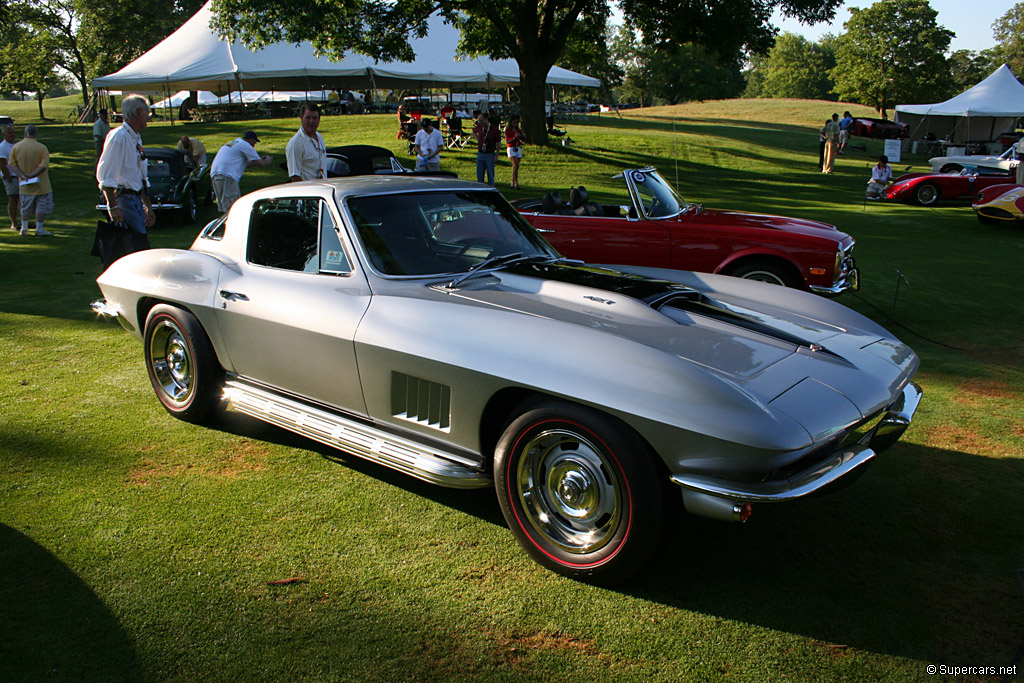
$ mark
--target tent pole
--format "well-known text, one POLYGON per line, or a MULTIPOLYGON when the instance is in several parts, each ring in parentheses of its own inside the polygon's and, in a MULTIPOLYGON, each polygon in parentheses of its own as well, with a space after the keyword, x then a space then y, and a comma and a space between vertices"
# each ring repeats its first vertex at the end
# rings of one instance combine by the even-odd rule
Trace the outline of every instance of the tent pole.
POLYGON ((165 84, 166 91, 168 99, 168 110, 170 113, 170 118, 171 126, 174 127, 174 107, 170 92, 170 84, 168 80, 165 84))

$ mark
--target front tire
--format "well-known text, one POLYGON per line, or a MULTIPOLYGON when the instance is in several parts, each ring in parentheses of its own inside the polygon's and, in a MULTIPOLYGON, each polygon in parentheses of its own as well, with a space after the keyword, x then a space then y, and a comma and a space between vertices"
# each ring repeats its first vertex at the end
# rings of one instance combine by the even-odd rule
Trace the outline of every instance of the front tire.
POLYGON ((187 422, 200 423, 209 419, 219 407, 223 373, 217 363, 214 351, 200 323, 191 313, 171 305, 157 305, 148 314, 144 332, 145 363, 151 383, 158 398, 169 413, 177 418, 187 422))
POLYGON ((617 583, 640 569, 660 541, 665 516, 667 477, 659 472, 649 447, 626 425, 590 408, 556 400, 542 400, 527 406, 506 428, 496 447, 494 465, 495 485, 502 512, 517 540, 536 562, 553 571, 575 579, 602 584, 617 583))
POLYGON ((763 282, 770 284, 798 289, 802 289, 804 284, 800 278, 794 273, 795 269, 788 267, 788 264, 776 263, 764 260, 756 260, 740 264, 728 271, 728 275, 745 279, 763 282))
POLYGON ((920 206, 930 206, 935 204, 941 197, 941 193, 936 185, 932 183, 921 183, 916 189, 914 194, 915 200, 920 206))
POLYGON ((180 211, 180 219, 183 224, 191 224, 195 222, 197 214, 197 201, 195 189, 192 187, 187 190, 183 201, 183 205, 180 211))

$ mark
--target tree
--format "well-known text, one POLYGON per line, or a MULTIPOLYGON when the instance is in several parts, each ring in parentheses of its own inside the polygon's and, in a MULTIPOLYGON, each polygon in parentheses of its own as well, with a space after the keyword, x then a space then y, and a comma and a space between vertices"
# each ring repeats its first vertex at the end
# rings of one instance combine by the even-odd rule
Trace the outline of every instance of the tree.
POLYGON ((882 0, 864 9, 850 8, 851 18, 844 25, 846 32, 837 38, 836 67, 830 71, 835 83, 834 91, 840 99, 854 101, 874 107, 886 119, 889 107, 895 102, 915 103, 937 101, 948 95, 948 66, 944 57, 954 33, 936 24, 937 13, 926 0, 882 0))
POLYGON ((950 55, 947 60, 950 73, 950 93, 960 93, 972 87, 991 74, 1002 63, 996 49, 987 49, 979 52, 967 50, 957 50, 950 55))
POLYGON ((32 27, 37 34, 44 35, 49 63, 34 60, 44 69, 51 69, 56 66, 77 80, 82 92, 84 103, 88 106, 88 77, 86 65, 78 41, 78 27, 81 21, 80 11, 74 0, 37 0, 25 6, 23 13, 23 21, 32 27))
POLYGON ((833 82, 829 72, 835 65, 835 53, 829 49, 830 42, 814 43, 799 35, 787 32, 778 35, 775 44, 768 54, 763 66, 762 97, 774 98, 835 99, 832 94, 833 82))
MULTIPOLYGON (((464 52, 516 59, 520 70, 520 93, 524 130, 530 140, 539 143, 547 140, 544 118, 545 82, 548 71, 563 55, 573 29, 581 17, 608 14, 610 0, 547 0, 538 3, 525 0, 451 0, 441 3, 430 0, 329 0, 298 4, 285 0, 214 0, 215 25, 223 35, 257 48, 281 40, 310 41, 319 52, 338 58, 349 49, 380 59, 411 59, 407 35, 424 36, 429 15, 437 10, 462 30, 461 48, 464 52)), ((779 8, 785 14, 811 21, 831 18, 842 0, 627 0, 619 6, 653 44, 695 42, 724 55, 738 54, 738 45, 764 46, 773 31, 768 23, 772 9, 779 8)))
POLYGON ((1024 1, 1016 4, 992 25, 993 35, 998 42, 999 51, 1003 60, 1011 69, 1019 80, 1024 79, 1024 1))
POLYGON ((64 83, 65 77, 56 67, 56 55, 58 47, 50 35, 43 32, 35 32, 23 25, 16 24, 4 32, 4 42, 0 48, 0 89, 7 92, 36 92, 40 119, 45 119, 43 101, 50 91, 64 83))

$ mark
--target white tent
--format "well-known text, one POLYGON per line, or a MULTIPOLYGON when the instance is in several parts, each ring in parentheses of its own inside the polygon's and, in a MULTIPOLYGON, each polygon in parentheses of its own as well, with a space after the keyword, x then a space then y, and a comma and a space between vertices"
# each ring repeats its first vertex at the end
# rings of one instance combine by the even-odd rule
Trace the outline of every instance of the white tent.
POLYGON ((932 132, 939 139, 947 139, 954 142, 985 141, 995 140, 1001 135, 1013 131, 1018 117, 1024 116, 1024 86, 1016 78, 1007 65, 1003 65, 981 82, 964 92, 944 102, 933 104, 907 105, 896 105, 896 120, 910 124, 912 137, 922 137, 932 132))
MULTIPOLYGON (((209 91, 197 91, 197 98, 198 106, 219 106, 242 102, 247 104, 261 102, 284 102, 323 101, 327 99, 326 94, 320 90, 308 92, 302 91, 244 91, 231 95, 219 96, 209 91)), ((178 109, 189 96, 190 91, 182 90, 152 105, 152 109, 178 109)))
MULTIPOLYGON (((93 88, 167 92, 183 89, 228 92, 243 90, 293 90, 318 91, 324 88, 346 87, 354 89, 427 87, 480 88, 513 86, 519 84, 519 69, 515 60, 455 59, 458 31, 435 16, 431 18, 427 37, 410 41, 417 58, 412 62, 377 62, 366 56, 350 53, 339 62, 315 56, 311 44, 278 43, 254 52, 238 43, 230 43, 220 39, 210 26, 211 7, 208 1, 200 11, 162 42, 116 73, 93 79, 93 88)), ((600 80, 554 66, 547 76, 547 84, 598 88, 600 80)))

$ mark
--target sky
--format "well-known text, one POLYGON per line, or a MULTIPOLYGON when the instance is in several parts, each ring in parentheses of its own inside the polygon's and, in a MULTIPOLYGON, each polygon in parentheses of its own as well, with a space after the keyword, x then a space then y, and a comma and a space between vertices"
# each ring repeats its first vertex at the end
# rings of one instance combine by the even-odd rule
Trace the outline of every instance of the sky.
MULTIPOLYGON (((992 23, 1001 17, 1016 4, 1016 0, 930 0, 930 4, 938 13, 937 20, 938 24, 956 33, 950 45, 950 51, 962 49, 977 51, 995 46, 991 28, 992 23)), ((815 43, 825 33, 839 34, 843 32, 843 23, 850 18, 848 7, 865 8, 873 4, 873 0, 847 0, 837 12, 835 20, 832 24, 818 24, 811 26, 805 26, 793 19, 784 19, 778 14, 771 22, 781 30, 802 35, 815 43)))

